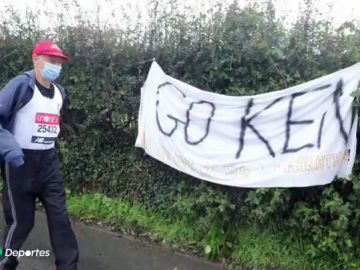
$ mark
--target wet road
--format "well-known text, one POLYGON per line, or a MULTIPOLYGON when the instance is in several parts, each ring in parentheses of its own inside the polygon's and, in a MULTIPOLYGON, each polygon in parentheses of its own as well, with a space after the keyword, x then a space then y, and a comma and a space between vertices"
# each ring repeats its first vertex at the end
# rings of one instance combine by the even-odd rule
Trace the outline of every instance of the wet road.
MULTIPOLYGON (((92 226, 85 225, 81 223, 73 223, 73 227, 79 243, 81 260, 80 263, 80 270, 173 270, 219 270, 223 269, 222 265, 205 262, 194 257, 180 254, 166 248, 148 245, 136 240, 125 237, 118 237, 118 235, 92 226)), ((50 257, 22 257, 18 270, 54 270, 54 260, 49 242, 48 233, 45 214, 37 212, 35 226, 29 237, 21 250, 50 250, 50 257)), ((4 224, 2 210, 0 207, 0 232, 1 234, 4 224)))

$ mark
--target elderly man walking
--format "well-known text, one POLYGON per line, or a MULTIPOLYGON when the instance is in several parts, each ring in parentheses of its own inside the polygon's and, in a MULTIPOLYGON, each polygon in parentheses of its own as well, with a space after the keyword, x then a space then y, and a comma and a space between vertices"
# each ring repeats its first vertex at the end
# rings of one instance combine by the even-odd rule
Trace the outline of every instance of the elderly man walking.
POLYGON ((4 180, 3 191, 3 208, 6 225, 2 244, 3 252, 0 258, 0 270, 11 270, 16 269, 18 262, 13 251, 19 251, 34 225, 35 201, 39 199, 46 211, 50 238, 57 270, 77 270, 79 253, 76 239, 70 223, 66 207, 64 185, 58 155, 54 145, 60 131, 60 113, 65 97, 64 88, 54 82, 60 74, 62 61, 69 59, 56 44, 49 40, 41 40, 35 46, 32 53, 34 69, 19 75, 8 82, 0 92, 0 156, 2 160, 2 176, 4 180))

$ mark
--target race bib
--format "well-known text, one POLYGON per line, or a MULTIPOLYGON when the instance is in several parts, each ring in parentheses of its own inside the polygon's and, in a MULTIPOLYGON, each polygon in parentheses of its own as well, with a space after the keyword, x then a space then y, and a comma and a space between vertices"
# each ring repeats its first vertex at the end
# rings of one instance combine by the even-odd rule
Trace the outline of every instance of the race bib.
POLYGON ((55 142, 60 132, 60 115, 58 114, 40 113, 36 113, 35 122, 33 133, 31 140, 32 143, 45 144, 51 144, 55 142))

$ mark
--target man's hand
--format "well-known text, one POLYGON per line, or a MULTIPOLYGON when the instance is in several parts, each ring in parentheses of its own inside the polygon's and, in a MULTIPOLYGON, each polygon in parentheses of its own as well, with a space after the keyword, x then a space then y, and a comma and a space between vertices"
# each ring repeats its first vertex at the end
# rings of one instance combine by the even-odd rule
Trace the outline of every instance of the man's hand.
POLYGON ((18 157, 10 161, 10 165, 17 168, 23 165, 24 164, 24 160, 23 157, 18 157))

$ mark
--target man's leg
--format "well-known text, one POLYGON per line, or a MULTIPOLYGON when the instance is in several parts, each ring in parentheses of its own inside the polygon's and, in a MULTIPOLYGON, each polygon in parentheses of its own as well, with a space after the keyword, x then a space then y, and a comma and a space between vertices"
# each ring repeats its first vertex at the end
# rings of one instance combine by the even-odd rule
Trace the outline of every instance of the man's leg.
POLYGON ((43 205, 46 211, 51 244, 55 255, 57 270, 77 270, 79 257, 78 245, 73 231, 69 219, 66 207, 64 184, 62 175, 60 169, 59 159, 55 150, 49 154, 47 160, 43 162, 44 167, 42 171, 41 176, 44 182, 44 187, 39 194, 39 198, 43 205))
POLYGON ((30 166, 26 160, 25 164, 19 168, 14 168, 6 164, 4 169, 2 170, 4 179, 3 194, 3 209, 6 225, 4 232, 2 246, 3 250, 3 254, 0 258, 0 270, 11 270, 16 269, 18 262, 15 256, 7 256, 10 250, 19 250, 23 244, 34 225, 35 203, 35 197, 32 193, 31 178, 27 173, 27 168, 30 166))

